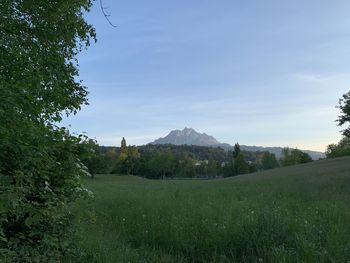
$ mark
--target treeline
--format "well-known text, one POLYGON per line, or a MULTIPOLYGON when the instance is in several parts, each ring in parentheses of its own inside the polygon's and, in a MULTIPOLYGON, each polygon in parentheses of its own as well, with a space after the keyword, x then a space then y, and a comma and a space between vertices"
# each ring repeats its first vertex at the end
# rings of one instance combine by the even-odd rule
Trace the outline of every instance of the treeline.
POLYGON ((114 174, 118 174, 135 175, 151 179, 172 178, 211 178, 235 176, 235 175, 252 173, 257 171, 271 169, 282 166, 288 166, 312 161, 311 157, 307 154, 297 149, 284 148, 283 153, 283 157, 278 160, 274 154, 267 152, 253 152, 241 151, 239 144, 236 144, 233 151, 227 151, 219 147, 210 147, 190 145, 159 145, 127 146, 124 137, 120 147, 114 147, 98 146, 96 142, 92 140, 85 142, 89 149, 94 149, 95 154, 87 156, 82 156, 81 161, 89 170, 92 175, 109 173, 114 174))
MULTIPOLYGON (((341 140, 336 144, 332 144, 328 145, 326 152, 327 159, 328 158, 332 158, 346 156, 350 156, 350 125, 347 127, 341 132, 343 136, 341 140)), ((350 123, 350 91, 349 91, 340 98, 338 103, 337 108, 339 108, 341 112, 341 114, 337 120, 338 126, 343 126, 350 123)))
POLYGON ((327 158, 333 158, 345 156, 350 156, 350 137, 344 137, 336 144, 332 144, 327 147, 327 149, 326 154, 327 158))

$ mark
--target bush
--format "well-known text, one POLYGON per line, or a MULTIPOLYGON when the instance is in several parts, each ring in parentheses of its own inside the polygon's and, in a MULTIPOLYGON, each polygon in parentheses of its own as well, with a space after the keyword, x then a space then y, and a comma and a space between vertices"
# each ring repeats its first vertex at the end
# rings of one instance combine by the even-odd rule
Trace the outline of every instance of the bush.
POLYGON ((61 262, 65 258, 76 257, 79 253, 74 238, 72 224, 73 215, 69 206, 78 198, 88 194, 80 185, 80 176, 83 171, 78 158, 78 147, 81 137, 72 136, 66 129, 57 126, 64 114, 76 113, 82 104, 86 104, 87 89, 77 80, 78 72, 75 57, 84 46, 88 46, 90 38, 95 36, 94 29, 83 20, 83 10, 88 11, 92 4, 90 0, 39 1, 29 0, 14 1, 4 0, 0 2, 0 127, 0 262, 61 262))

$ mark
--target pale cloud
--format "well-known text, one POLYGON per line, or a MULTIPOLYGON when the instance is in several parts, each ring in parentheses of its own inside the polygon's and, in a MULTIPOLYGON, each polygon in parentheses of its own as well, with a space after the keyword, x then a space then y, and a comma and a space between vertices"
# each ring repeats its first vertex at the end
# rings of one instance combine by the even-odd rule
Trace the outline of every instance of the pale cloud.
POLYGON ((350 89, 350 84, 349 86, 350 80, 350 74, 346 73, 332 74, 322 74, 302 73, 299 73, 295 74, 290 74, 291 79, 295 80, 304 86, 305 85, 311 84, 313 85, 307 87, 314 88, 321 88, 328 89, 329 92, 345 92, 345 91, 350 89))
POLYGON ((329 81, 329 76, 328 78, 324 76, 313 74, 292 74, 291 76, 297 80, 308 82, 316 83, 320 84, 324 84, 324 83, 329 81))

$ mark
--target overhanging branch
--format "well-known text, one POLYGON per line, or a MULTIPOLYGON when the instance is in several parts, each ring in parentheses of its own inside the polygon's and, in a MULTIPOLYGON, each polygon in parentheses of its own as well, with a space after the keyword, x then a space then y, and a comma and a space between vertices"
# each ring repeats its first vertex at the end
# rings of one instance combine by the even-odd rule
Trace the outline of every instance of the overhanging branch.
POLYGON ((100 6, 102 13, 109 24, 113 27, 118 27, 112 23, 109 18, 110 16, 110 15, 106 13, 106 10, 107 8, 103 6, 103 4, 102 0, 100 0, 100 6))

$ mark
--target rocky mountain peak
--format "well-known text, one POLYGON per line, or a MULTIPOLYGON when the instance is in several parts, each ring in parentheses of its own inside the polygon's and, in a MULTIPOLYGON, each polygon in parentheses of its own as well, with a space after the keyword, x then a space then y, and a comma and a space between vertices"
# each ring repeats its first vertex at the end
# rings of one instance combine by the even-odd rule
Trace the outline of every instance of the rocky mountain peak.
POLYGON ((187 128, 187 127, 182 130, 175 130, 171 131, 168 135, 162 138, 160 138, 151 143, 152 144, 168 144, 181 145, 185 144, 190 145, 209 146, 213 146, 221 144, 215 138, 204 133, 200 133, 195 130, 192 128, 187 128))

